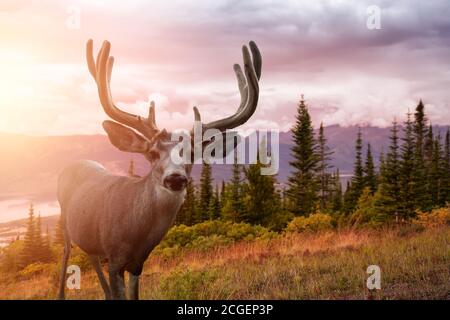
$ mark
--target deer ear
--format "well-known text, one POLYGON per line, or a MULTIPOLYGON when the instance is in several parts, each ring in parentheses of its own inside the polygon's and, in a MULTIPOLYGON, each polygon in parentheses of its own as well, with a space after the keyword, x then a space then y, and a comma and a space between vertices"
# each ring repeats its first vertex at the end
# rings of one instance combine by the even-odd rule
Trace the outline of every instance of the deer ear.
POLYGON ((107 120, 102 123, 104 129, 107 133, 110 141, 115 147, 122 151, 138 153, 143 153, 147 151, 149 144, 147 140, 143 137, 131 129, 124 126, 118 123, 108 120, 107 120))

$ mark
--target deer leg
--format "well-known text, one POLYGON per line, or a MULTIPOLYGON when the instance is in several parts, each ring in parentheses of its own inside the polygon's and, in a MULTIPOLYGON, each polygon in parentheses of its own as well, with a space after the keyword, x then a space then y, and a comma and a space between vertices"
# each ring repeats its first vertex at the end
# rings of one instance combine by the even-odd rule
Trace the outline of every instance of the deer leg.
POLYGON ((91 255, 89 255, 90 260, 98 276, 101 285, 105 295, 105 300, 110 300, 111 298, 111 290, 107 281, 105 278, 100 264, 99 257, 91 255))
POLYGON ((135 275, 131 273, 129 273, 128 288, 128 299, 131 300, 139 300, 139 275, 135 275))
POLYGON ((57 297, 61 300, 64 300, 65 298, 66 275, 67 269, 67 264, 70 256, 71 248, 71 241, 67 231, 65 227, 63 228, 65 244, 64 247, 64 251, 62 261, 61 273, 60 278, 59 297, 57 297))
POLYGON ((124 267, 116 262, 113 261, 115 260, 110 259, 109 262, 109 279, 112 296, 112 299, 117 300, 124 300, 126 299, 125 292, 124 271, 124 267))

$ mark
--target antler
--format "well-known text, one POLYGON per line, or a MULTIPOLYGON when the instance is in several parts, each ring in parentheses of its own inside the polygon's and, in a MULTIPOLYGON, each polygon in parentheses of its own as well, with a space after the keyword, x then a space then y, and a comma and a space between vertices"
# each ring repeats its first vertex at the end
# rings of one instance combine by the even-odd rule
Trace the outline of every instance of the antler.
POLYGON ((105 112, 109 117, 118 122, 135 129, 150 140, 159 132, 155 122, 155 106, 153 100, 150 104, 148 119, 146 118, 123 111, 116 107, 112 100, 110 89, 110 83, 112 70, 114 62, 114 57, 109 56, 111 44, 107 41, 104 41, 95 61, 93 55, 93 41, 91 38, 87 43, 86 49, 87 63, 90 72, 97 84, 99 97, 103 108, 105 112))
MULTIPOLYGON (((244 45, 242 49, 243 55, 245 76, 239 64, 235 64, 233 67, 237 80, 241 98, 240 104, 235 114, 226 118, 214 121, 203 125, 203 129, 214 128, 223 131, 237 127, 245 123, 253 114, 255 112, 259 96, 259 86, 258 82, 260 78, 261 74, 262 60, 260 52, 255 42, 250 41, 249 45, 251 50, 252 58, 250 56, 248 48, 244 45)), ((201 118, 198 109, 194 107, 195 120, 199 122, 201 118)))

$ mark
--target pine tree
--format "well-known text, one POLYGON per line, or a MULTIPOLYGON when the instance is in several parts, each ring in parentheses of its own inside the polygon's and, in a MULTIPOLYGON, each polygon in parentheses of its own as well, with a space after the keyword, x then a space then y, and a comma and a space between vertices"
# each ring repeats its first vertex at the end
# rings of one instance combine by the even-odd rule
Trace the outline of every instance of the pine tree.
POLYGON ((377 185, 377 179, 375 171, 375 168, 372 155, 370 142, 367 147, 367 151, 365 164, 364 171, 364 176, 365 184, 364 182, 365 187, 368 187, 372 195, 376 191, 377 185))
POLYGON ((375 214, 374 196, 371 191, 369 187, 364 187, 359 198, 355 209, 349 217, 349 221, 353 227, 355 227, 361 224, 368 224, 368 223, 372 224, 372 220, 375 214))
POLYGON ((25 235, 23 248, 21 253, 20 262, 20 268, 23 268, 32 263, 36 262, 36 224, 34 214, 34 208, 33 204, 30 204, 29 209, 27 225, 27 229, 25 235))
POLYGON ((273 176, 265 175, 261 175, 260 169, 261 170, 262 166, 258 159, 257 163, 251 165, 247 168, 243 168, 247 182, 247 185, 244 203, 246 208, 244 216, 244 221, 253 224, 266 226, 270 226, 271 221, 275 218, 275 216, 280 210, 280 200, 275 188, 275 180, 273 176))
POLYGON ((426 129, 426 134, 424 142, 424 158, 427 169, 431 164, 433 160, 434 135, 433 130, 431 123, 430 124, 427 130, 426 129))
POLYGON ((331 199, 332 189, 331 178, 331 174, 327 171, 332 167, 329 163, 331 159, 332 152, 327 145, 327 140, 324 133, 323 123, 321 122, 318 137, 318 146, 317 150, 318 164, 317 170, 319 183, 319 191, 320 207, 324 210, 328 205, 328 203, 331 199))
POLYGON ((189 177, 186 188, 186 193, 185 200, 176 216, 175 223, 177 225, 183 224, 189 226, 195 224, 197 208, 196 204, 197 204, 195 193, 195 186, 192 178, 189 177))
POLYGON ((416 108, 414 115, 414 130, 416 146, 416 149, 420 151, 420 153, 423 158, 424 148, 424 142, 426 134, 427 119, 425 113, 425 109, 422 100, 420 100, 419 103, 416 108))
POLYGON ((220 210, 220 202, 218 185, 216 185, 215 191, 212 197, 211 198, 208 210, 208 215, 210 220, 212 220, 219 219, 221 211, 220 210))
POLYGON ((439 135, 434 139, 433 145, 431 161, 428 168, 428 190, 430 194, 431 202, 432 207, 439 205, 439 201, 441 197, 443 183, 442 179, 444 175, 443 166, 442 168, 443 160, 444 156, 442 150, 441 139, 439 135))
POLYGON ((361 194, 364 187, 364 171, 362 163, 362 135, 361 130, 359 127, 358 130, 357 137, 355 145, 355 160, 353 174, 351 182, 352 184, 353 191, 355 195, 356 199, 359 199, 360 194, 361 194))
POLYGON ((288 179, 289 188, 288 191, 291 207, 291 211, 297 216, 304 215, 308 215, 314 211, 316 207, 318 186, 316 177, 318 162, 316 151, 316 145, 313 128, 310 116, 307 108, 302 97, 297 110, 296 122, 292 130, 294 146, 292 148, 292 155, 294 159, 290 164, 293 168, 292 174, 288 179))
POLYGON ((413 122, 412 122, 410 113, 408 113, 406 122, 404 124, 401 151, 400 170, 399 168, 400 193, 399 214, 404 218, 408 218, 414 216, 415 212, 414 180, 413 179, 414 153, 415 146, 413 122))
POLYGON ((433 156, 434 158, 434 153, 435 139, 431 122, 430 122, 425 132, 424 147, 424 159, 426 182, 426 191, 429 195, 428 199, 429 201, 429 209, 431 209, 435 203, 434 201, 437 200, 434 197, 437 191, 437 186, 433 184, 437 178, 432 175, 436 175, 438 168, 435 167, 434 161, 433 156))
POLYGON ((215 219, 220 219, 221 215, 221 198, 219 186, 220 185, 216 184, 215 191, 215 199, 216 203, 215 208, 216 208, 215 213, 215 219))
POLYGON ((241 176, 242 166, 237 163, 237 159, 235 155, 235 160, 233 164, 232 171, 232 177, 230 182, 226 188, 226 195, 223 200, 222 209, 222 215, 225 220, 229 220, 234 222, 238 222, 243 221, 243 217, 245 209, 243 201, 244 195, 244 187, 243 182, 241 176))
POLYGON ((281 208, 283 211, 287 211, 289 210, 288 197, 286 187, 283 186, 281 194, 281 208))
POLYGON ((400 167, 398 135, 398 126, 396 121, 394 120, 391 131, 389 151, 388 152, 380 167, 380 183, 377 194, 377 200, 375 205, 378 209, 378 212, 383 211, 385 215, 391 218, 399 213, 400 188, 399 177, 400 167))
POLYGON ((353 195, 351 182, 347 180, 346 187, 343 197, 343 212, 346 214, 350 213, 353 209, 353 203, 352 199, 353 195))
POLYGON ((226 184, 224 180, 222 180, 222 183, 220 193, 220 204, 221 210, 223 209, 225 202, 225 200, 226 184))
POLYGON ((208 212, 211 200, 213 195, 212 178, 211 165, 205 162, 204 161, 202 168, 200 182, 200 197, 199 202, 196 222, 198 223, 204 221, 209 220, 208 212))
POLYGON ((340 173, 338 168, 333 176, 333 180, 334 190, 333 189, 331 208, 332 212, 338 213, 342 211, 343 207, 343 202, 342 187, 340 179, 340 173))
POLYGON ((357 137, 355 145, 355 160, 354 164, 353 175, 351 179, 351 188, 349 189, 349 193, 346 199, 345 207, 346 213, 352 212, 355 208, 359 198, 364 188, 365 183, 364 176, 364 172, 362 156, 362 135, 361 130, 359 127, 358 130, 357 137))
POLYGON ((442 167, 442 191, 440 195, 439 204, 442 207, 446 205, 446 203, 450 203, 450 131, 447 127, 447 129, 445 137, 444 148, 441 167, 442 167))
POLYGON ((36 261, 42 262, 45 261, 45 250, 44 246, 45 246, 44 240, 42 236, 42 232, 41 217, 39 213, 38 216, 36 220, 35 233, 35 242, 34 247, 35 245, 35 251, 36 261))
POLYGON ((415 203, 415 208, 419 208, 423 211, 429 211, 431 208, 431 199, 428 192, 427 173, 425 162, 424 149, 426 133, 427 133, 427 121, 422 100, 421 99, 414 114, 414 133, 415 147, 413 173, 413 184, 415 203))
POLYGON ((51 238, 49 233, 48 224, 46 227, 46 233, 44 238, 43 238, 42 257, 42 262, 50 262, 52 259, 51 242, 51 238))
POLYGON ((377 173, 377 190, 381 180, 381 176, 383 171, 385 167, 385 158, 384 154, 383 147, 382 147, 379 158, 379 169, 377 173))
POLYGON ((60 215, 56 224, 55 227, 53 242, 54 245, 64 246, 65 244, 63 231, 62 220, 62 216, 60 215))

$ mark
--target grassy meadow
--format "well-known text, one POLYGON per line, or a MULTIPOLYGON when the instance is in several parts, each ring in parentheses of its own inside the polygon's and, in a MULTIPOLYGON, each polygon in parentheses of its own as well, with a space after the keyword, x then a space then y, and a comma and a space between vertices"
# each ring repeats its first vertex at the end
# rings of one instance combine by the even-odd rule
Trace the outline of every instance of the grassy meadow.
MULTIPOLYGON (((140 294, 142 299, 450 299, 450 225, 420 231, 407 227, 373 231, 367 230, 326 231, 314 234, 296 233, 287 233, 274 238, 251 241, 242 241, 201 250, 184 249, 171 256, 152 254, 146 264, 141 280, 140 294), (367 267, 373 264, 381 267, 381 290, 370 292, 366 289, 367 267)), ((58 270, 56 265, 51 265, 47 271, 29 276, 5 273, 0 274, 0 299, 56 299, 58 270)), ((103 294, 94 271, 88 266, 82 273, 80 290, 66 290, 68 299, 103 299, 103 294)))

